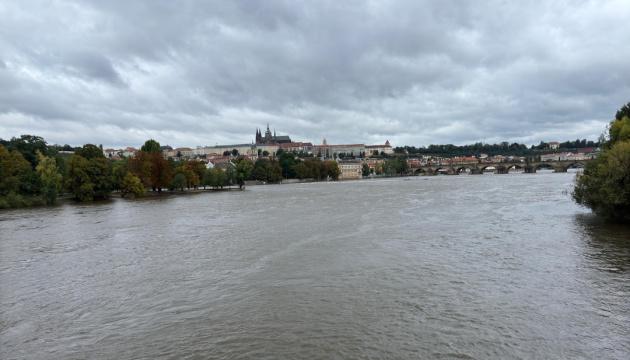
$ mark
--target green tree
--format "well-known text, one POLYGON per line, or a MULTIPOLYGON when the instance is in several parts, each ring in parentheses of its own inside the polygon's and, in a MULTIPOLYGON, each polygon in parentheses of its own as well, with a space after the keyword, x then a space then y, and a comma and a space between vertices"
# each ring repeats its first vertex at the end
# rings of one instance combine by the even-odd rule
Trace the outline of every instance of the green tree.
POLYGON ((48 146, 46 142, 42 137, 31 135, 22 135, 18 138, 15 137, 8 141, 4 144, 10 152, 11 151, 16 150, 30 163, 33 170, 37 164, 37 153, 39 152, 47 156, 54 156, 55 151, 48 146))
POLYGON ((588 163, 585 168, 583 173, 576 178, 576 184, 572 195, 577 202, 590 208, 598 215, 611 220, 623 222, 630 222, 630 117, 624 113, 630 111, 630 102, 617 112, 617 116, 611 123, 609 130, 609 141, 604 145, 604 150, 598 158, 588 163))
POLYGON ((287 179, 296 177, 296 172, 295 174, 294 167, 297 162, 295 154, 290 152, 286 152, 281 149, 275 154, 278 160, 282 170, 282 176, 287 179))
POLYGON ((31 167, 28 161, 25 159, 21 153, 15 150, 9 151, 2 145, 0 145, 0 196, 5 196, 11 193, 16 193, 20 192, 20 184, 26 179, 30 178, 31 167))
POLYGON ((48 157, 38 152, 38 165, 36 166, 36 170, 41 180, 41 192, 46 204, 51 205, 55 203, 60 189, 61 189, 62 175, 58 171, 56 162, 54 158, 48 157))
POLYGON ((246 180, 249 179, 252 173, 254 166, 253 162, 248 159, 244 158, 239 160, 236 166, 236 181, 241 190, 246 180))
POLYGON ((89 160, 75 153, 70 159, 68 167, 68 173, 66 183, 69 190, 78 201, 89 201, 97 199, 105 199, 110 197, 113 186, 112 175, 112 167, 110 161, 103 157, 93 158, 89 160))
POLYGON ((125 174, 120 186, 121 196, 124 197, 131 194, 135 197, 140 197, 144 195, 145 189, 140 179, 136 176, 129 172, 125 174))
POLYGON ((103 157, 88 159, 88 172, 93 185, 94 199, 106 199, 110 197, 113 188, 112 173, 112 166, 110 161, 103 157))
POLYGON ((161 148, 160 143, 154 140, 155 139, 150 139, 145 142, 141 148, 141 152, 142 151, 146 153, 160 153, 161 155, 161 148))
POLYGON ((85 144, 84 146, 78 149, 75 153, 77 155, 81 156, 86 159, 89 160, 95 158, 105 158, 102 148, 92 144, 85 144))
POLYGON ((208 185, 215 189, 220 187, 221 189, 226 183, 226 175, 224 171, 220 169, 215 167, 216 168, 208 169, 204 177, 204 185, 208 185))
POLYGON ((306 164, 305 162, 301 161, 294 166, 294 171, 298 179, 305 179, 311 177, 310 169, 309 168, 306 164))
POLYGON ((178 190, 183 191, 185 186, 186 186, 186 176, 182 173, 177 173, 173 178, 171 185, 171 188, 176 189, 180 189, 178 190))
POLYGON ((163 188, 169 187, 172 181, 173 173, 173 166, 169 161, 164 158, 160 152, 151 152, 139 151, 134 158, 129 160, 129 168, 132 173, 140 178, 144 185, 150 188, 154 191, 161 192, 163 188))
POLYGON ((213 187, 214 181, 214 172, 211 170, 214 170, 210 168, 206 170, 202 179, 202 183, 204 187, 209 186, 213 187))
POLYGON ((370 175, 370 168, 368 164, 367 163, 363 163, 362 166, 362 176, 364 176, 365 177, 370 175))
POLYGON ((123 182, 125 178, 129 171, 128 159, 123 159, 121 160, 117 160, 112 163, 112 183, 113 189, 118 190, 122 190, 123 182))
POLYGON ((89 161, 81 156, 76 154, 71 157, 68 166, 68 177, 66 180, 66 185, 68 189, 73 195, 76 200, 81 201, 90 201, 94 199, 94 185, 91 181, 89 170, 89 161))
POLYGON ((251 176, 256 180, 266 182, 273 183, 281 181, 282 177, 282 169, 278 161, 264 158, 257 160, 254 165, 251 176))
POLYGON ((327 160, 322 162, 322 167, 321 176, 322 174, 324 179, 328 178, 328 177, 333 180, 338 180, 340 174, 340 170, 338 165, 336 161, 332 160, 327 160))

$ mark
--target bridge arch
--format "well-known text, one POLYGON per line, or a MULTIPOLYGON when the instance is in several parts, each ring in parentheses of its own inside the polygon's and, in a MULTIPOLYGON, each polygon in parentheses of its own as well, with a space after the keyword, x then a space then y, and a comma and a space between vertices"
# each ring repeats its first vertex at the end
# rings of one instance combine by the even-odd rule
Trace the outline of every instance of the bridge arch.
POLYGON ((474 166, 464 165, 463 166, 459 166, 454 168, 456 173, 459 174, 463 173, 463 172, 467 173, 471 173, 473 172, 475 168, 474 166))
POLYGON ((576 161, 568 164, 565 166, 563 166, 564 171, 568 170, 569 169, 584 169, 585 165, 585 163, 580 161, 576 161))
POLYGON ((498 169, 497 168, 496 164, 487 164, 489 165, 480 166, 479 169, 482 174, 486 172, 486 171, 490 171, 494 172, 498 169))
POLYGON ((431 173, 430 169, 422 167, 415 169, 413 173, 415 175, 423 176, 426 175, 431 175, 431 173))
POLYGON ((435 175, 448 174, 449 174, 451 170, 450 170, 451 168, 447 166, 438 166, 440 167, 436 167, 433 172, 435 175))
POLYGON ((535 168, 536 172, 537 171, 541 169, 550 170, 555 170, 555 167, 550 163, 543 163, 545 162, 537 164, 536 164, 534 168, 535 168))
POLYGON ((525 166, 524 165, 516 164, 508 164, 505 168, 506 173, 509 173, 511 169, 512 170, 518 170, 523 171, 525 170, 525 166))

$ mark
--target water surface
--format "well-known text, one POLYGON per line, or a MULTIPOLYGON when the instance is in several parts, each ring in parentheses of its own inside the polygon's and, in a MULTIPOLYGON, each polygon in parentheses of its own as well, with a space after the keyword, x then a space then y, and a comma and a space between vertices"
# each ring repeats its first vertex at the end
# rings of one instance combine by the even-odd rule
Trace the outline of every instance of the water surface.
POLYGON ((225 192, 132 201, 117 200, 105 203, 0 212, 0 359, 187 359, 226 358, 232 359, 431 358, 500 359, 564 358, 630 359, 630 228, 604 224, 572 202, 568 194, 575 174, 542 173, 474 176, 468 175, 251 187, 243 192, 225 192))

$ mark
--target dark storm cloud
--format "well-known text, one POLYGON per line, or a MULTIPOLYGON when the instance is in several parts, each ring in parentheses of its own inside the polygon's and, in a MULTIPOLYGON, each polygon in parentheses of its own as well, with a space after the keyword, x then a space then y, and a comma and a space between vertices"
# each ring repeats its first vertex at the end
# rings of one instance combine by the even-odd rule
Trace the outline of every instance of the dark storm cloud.
POLYGON ((295 139, 319 142, 325 136, 329 142, 382 142, 387 138, 395 144, 411 144, 516 141, 529 143, 583 137, 596 138, 619 106, 630 100, 630 50, 626 45, 630 32, 623 24, 630 14, 628 1, 478 1, 404 1, 319 1, 315 2, 251 1, 208 2, 190 1, 17 1, 0 4, 0 134, 4 138, 26 133, 42 135, 52 142, 79 144, 90 142, 112 145, 138 145, 150 136, 173 145, 198 145, 251 141, 253 130, 269 122, 280 133, 288 133, 295 139))

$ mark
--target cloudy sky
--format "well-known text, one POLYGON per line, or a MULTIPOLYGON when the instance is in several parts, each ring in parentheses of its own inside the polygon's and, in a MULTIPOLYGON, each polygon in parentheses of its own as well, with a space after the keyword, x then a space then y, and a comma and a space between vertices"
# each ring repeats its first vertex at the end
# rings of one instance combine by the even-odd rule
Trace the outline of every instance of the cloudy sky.
POLYGON ((57 1, 5 0, 0 3, 0 138, 28 133, 43 136, 51 143, 70 144, 98 143, 108 146, 139 145, 149 137, 174 146, 189 146, 252 142, 255 129, 269 123, 280 134, 290 134, 293 139, 320 143, 323 136, 331 143, 353 142, 381 143, 388 139, 395 145, 513 141, 526 143, 581 138, 596 139, 619 107, 630 100, 630 0, 501 1, 292 1, 151 1, 57 1))

